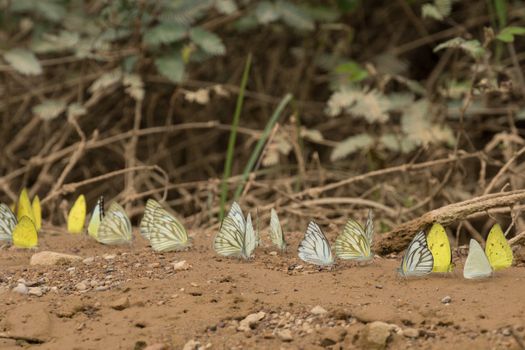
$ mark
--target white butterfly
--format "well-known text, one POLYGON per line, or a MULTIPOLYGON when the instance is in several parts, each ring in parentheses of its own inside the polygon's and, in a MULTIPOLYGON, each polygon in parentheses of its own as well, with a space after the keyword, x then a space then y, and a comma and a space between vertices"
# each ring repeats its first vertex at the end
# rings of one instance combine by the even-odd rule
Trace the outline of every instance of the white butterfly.
POLYGON ((183 250, 189 246, 190 242, 186 231, 183 225, 174 217, 169 213, 156 201, 152 199, 148 199, 143 217, 140 224, 140 232, 143 237, 149 240, 153 250, 161 252, 174 251, 172 250, 178 251, 183 250))
POLYGON ((5 241, 12 242, 12 233, 17 223, 16 217, 8 206, 4 203, 0 203, 0 241, 5 241))
POLYGON ((469 252, 465 264, 463 272, 464 278, 468 279, 472 279, 489 277, 492 273, 492 268, 488 259, 485 253, 479 243, 475 240, 471 238, 469 246, 469 252))
POLYGON ((103 219, 105 215, 104 208, 104 197, 102 196, 101 195, 97 201, 97 203, 92 212, 88 226, 88 234, 95 239, 97 239, 97 235, 100 224, 103 219))
POLYGON ((342 259, 350 259, 364 261, 369 260, 373 258, 373 254, 371 251, 371 245, 374 233, 373 220, 373 212, 369 210, 366 224, 364 228, 356 221, 350 218, 347 222, 342 233, 337 238, 335 242, 335 250, 338 257, 342 259))
POLYGON ((406 277, 413 276, 422 276, 428 274, 432 271, 434 262, 432 254, 428 248, 425 233, 424 231, 420 231, 413 239, 409 245, 406 251, 398 271, 399 274, 406 277))
POLYGON ((305 262, 321 266, 329 266, 334 264, 334 259, 327 239, 321 229, 314 221, 310 221, 306 230, 304 239, 301 242, 298 249, 298 255, 305 262))
POLYGON ((270 237, 272 242, 283 252, 286 250, 286 243, 284 237, 284 236, 280 222, 277 213, 272 207, 271 211, 270 226, 270 237))
POLYGON ((219 255, 237 257, 248 259, 252 256, 253 252, 259 243, 258 233, 254 229, 252 223, 251 215, 249 213, 246 220, 238 203, 234 202, 227 216, 224 218, 220 228, 214 239, 214 249, 219 255))
POLYGON ((132 238, 132 225, 124 209, 117 202, 113 202, 110 206, 106 214, 103 218, 97 231, 95 239, 101 243, 110 245, 130 243, 132 238))

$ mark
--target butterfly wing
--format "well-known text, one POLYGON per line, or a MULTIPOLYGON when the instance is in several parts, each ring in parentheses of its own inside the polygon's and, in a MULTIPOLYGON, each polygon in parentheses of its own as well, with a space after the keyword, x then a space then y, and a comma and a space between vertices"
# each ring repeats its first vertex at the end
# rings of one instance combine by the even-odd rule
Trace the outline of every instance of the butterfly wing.
POLYGON ((17 223, 17 219, 11 210, 6 204, 0 202, 0 241, 12 241, 12 234, 15 227, 17 223))
MULTIPOLYGON (((152 199, 149 199, 147 203, 146 207, 150 206, 150 214, 144 216, 143 221, 146 220, 145 226, 148 231, 146 234, 149 238, 152 249, 159 252, 176 251, 183 250, 189 246, 190 242, 186 231, 183 225, 174 217, 163 208, 159 203, 152 199)), ((141 230, 142 228, 142 221, 141 223, 141 230)))
POLYGON ((329 243, 321 229, 314 221, 310 221, 307 228, 304 238, 300 244, 298 250, 299 257, 305 262, 321 266, 327 266, 332 265, 334 261, 329 243))
POLYGON ((486 241, 485 252, 490 263, 490 264, 495 271, 498 270, 510 267, 513 261, 513 253, 511 248, 502 230, 500 225, 496 223, 493 226, 490 231, 486 241))
POLYGON ((13 231, 12 239, 14 247, 23 248, 32 248, 38 245, 38 237, 36 228, 32 220, 28 216, 23 216, 15 227, 13 231))
POLYGON ((275 210, 272 207, 271 211, 270 226, 270 236, 272 243, 274 243, 281 251, 285 251, 286 249, 286 243, 284 239, 284 235, 282 229, 278 216, 275 210))
POLYGON ((39 196, 37 194, 33 199, 31 207, 33 212, 34 218, 34 222, 36 230, 38 231, 41 229, 42 223, 42 213, 39 196))
POLYGON ((438 223, 434 223, 429 231, 427 238, 428 246, 433 256, 434 262, 433 272, 449 272, 452 270, 451 257, 451 252, 450 243, 445 229, 442 225, 438 223))
POLYGON ((432 254, 428 248, 424 230, 420 231, 413 239, 409 245, 402 260, 400 269, 399 270, 400 275, 407 277, 412 276, 422 276, 431 272, 433 268, 434 263, 432 254))
POLYGON ((99 243, 110 245, 130 243, 132 238, 132 228, 131 223, 124 209, 117 202, 113 202, 110 206, 108 211, 102 220, 99 227, 96 238, 99 243))
POLYGON ((95 239, 97 239, 97 235, 100 225, 100 224, 103 219, 105 215, 104 208, 104 197, 100 196, 98 200, 96 205, 93 210, 91 216, 88 226, 88 234, 95 239))
POLYGON ((370 249, 372 234, 373 236, 373 226, 372 219, 369 215, 365 229, 356 221, 352 219, 348 220, 341 234, 337 238, 335 242, 335 250, 338 257, 342 259, 367 260, 371 259, 373 256, 370 249))
POLYGON ((158 210, 162 209, 161 205, 156 201, 152 199, 148 199, 145 209, 143 217, 140 224, 140 233, 145 239, 150 240, 151 228, 154 222, 154 213, 158 210))
POLYGON ((472 279, 489 277, 492 273, 492 268, 488 259, 486 255, 480 245, 476 240, 472 239, 471 238, 469 246, 469 252, 465 264, 463 272, 464 278, 468 279, 472 279))
POLYGON ((243 254, 243 258, 248 259, 252 256, 253 252, 258 245, 258 237, 256 232, 253 227, 251 216, 249 213, 246 220, 246 229, 244 235, 243 254))
POLYGON ((83 232, 86 216, 86 202, 85 198, 82 193, 76 200, 70 210, 68 214, 67 223, 67 228, 70 233, 78 234, 83 232))
POLYGON ((27 191, 28 190, 24 188, 21 192, 19 196, 17 212, 17 219, 20 221, 23 216, 26 216, 31 219, 31 221, 35 222, 35 218, 33 212, 32 205, 29 198, 27 191))
POLYGON ((238 226, 238 222, 228 215, 228 216, 224 218, 220 228, 214 239, 214 243, 213 245, 214 249, 219 255, 237 257, 242 257, 243 253, 244 241, 244 231, 238 226))

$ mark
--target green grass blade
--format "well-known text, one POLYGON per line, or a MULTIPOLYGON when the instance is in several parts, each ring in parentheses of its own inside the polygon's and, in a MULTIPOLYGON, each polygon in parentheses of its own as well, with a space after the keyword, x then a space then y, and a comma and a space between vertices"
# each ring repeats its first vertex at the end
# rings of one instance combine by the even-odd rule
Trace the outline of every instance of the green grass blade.
POLYGON ((222 220, 224 216, 225 208, 225 204, 227 200, 228 188, 228 180, 231 175, 234 155, 237 132, 237 130, 244 100, 244 95, 251 65, 252 56, 250 52, 247 58, 241 82, 239 93, 237 99, 235 111, 233 116, 231 132, 230 133, 224 169, 223 178, 221 186, 219 219, 222 220))
POLYGON ((270 134, 272 129, 279 119, 282 112, 292 98, 292 94, 287 94, 280 102, 267 124, 250 157, 248 162, 245 167, 243 171, 242 177, 240 182, 236 189, 234 197, 237 200, 241 194, 244 188, 246 182, 257 161, 270 134))

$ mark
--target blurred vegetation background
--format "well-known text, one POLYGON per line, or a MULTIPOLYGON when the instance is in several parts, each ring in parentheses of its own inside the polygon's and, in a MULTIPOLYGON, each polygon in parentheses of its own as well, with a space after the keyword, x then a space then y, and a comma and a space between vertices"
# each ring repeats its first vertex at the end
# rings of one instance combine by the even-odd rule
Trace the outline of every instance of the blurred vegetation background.
MULTIPOLYGON (((0 150, 0 185, 3 202, 14 202, 20 189, 28 186, 31 195, 40 194, 49 224, 63 224, 65 212, 79 193, 84 193, 92 207, 99 194, 126 203, 129 213, 136 219, 147 196, 162 198, 167 190, 167 201, 190 228, 217 227, 222 207, 236 195, 249 208, 259 208, 264 219, 272 206, 282 209, 291 229, 299 229, 311 216, 323 223, 341 223, 354 211, 363 216, 369 206, 378 212, 382 232, 434 208, 491 192, 523 188, 524 163, 520 159, 524 145, 525 81, 521 65, 525 57, 525 4, 521 1, 493 0, 461 1, 445 0, 423 1, 408 0, 382 1, 336 0, 329 1, 171 0, 0 0, 0 150)), ((490 222, 465 223, 468 233, 487 232, 490 222)), ((516 227, 525 228, 519 219, 516 227)))

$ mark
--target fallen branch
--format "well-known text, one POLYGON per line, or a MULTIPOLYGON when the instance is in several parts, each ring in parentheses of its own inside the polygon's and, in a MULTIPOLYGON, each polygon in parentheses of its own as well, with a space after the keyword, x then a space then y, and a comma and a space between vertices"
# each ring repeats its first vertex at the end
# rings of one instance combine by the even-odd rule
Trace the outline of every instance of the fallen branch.
POLYGON ((418 218, 400 225, 393 230, 381 236, 381 240, 376 245, 376 252, 380 254, 385 254, 404 250, 412 238, 415 232, 435 222, 445 225, 464 219, 475 213, 483 212, 490 209, 514 205, 525 200, 525 190, 514 191, 484 195, 461 202, 448 205, 431 211, 418 218))

